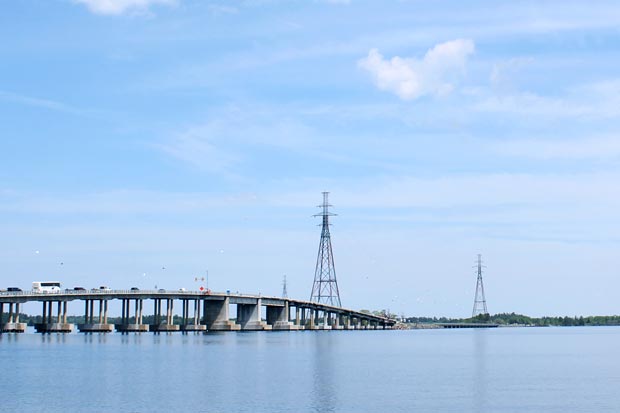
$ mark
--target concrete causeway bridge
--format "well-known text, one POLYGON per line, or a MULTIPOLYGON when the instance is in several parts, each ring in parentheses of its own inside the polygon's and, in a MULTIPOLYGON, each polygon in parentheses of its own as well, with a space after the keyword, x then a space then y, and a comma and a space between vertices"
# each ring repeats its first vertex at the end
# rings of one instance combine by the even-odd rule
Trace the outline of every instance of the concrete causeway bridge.
POLYGON ((41 322, 35 325, 35 331, 42 333, 71 333, 76 326, 67 322, 68 303, 81 302, 85 322, 77 325, 78 331, 87 333, 92 332, 172 332, 241 331, 346 330, 391 329, 395 323, 393 319, 315 302, 267 296, 193 291, 97 290, 82 291, 66 290, 60 292, 46 293, 26 291, 0 292, 0 332, 25 332, 26 324, 19 321, 20 306, 25 303, 38 302, 42 305, 41 322), (108 324, 108 304, 114 300, 121 300, 121 312, 120 323, 108 324), (143 323, 145 305, 153 307, 152 320, 149 324, 143 323), (182 309, 180 321, 175 324, 174 304, 180 302, 182 309), (236 318, 230 318, 230 305, 236 305, 236 318))

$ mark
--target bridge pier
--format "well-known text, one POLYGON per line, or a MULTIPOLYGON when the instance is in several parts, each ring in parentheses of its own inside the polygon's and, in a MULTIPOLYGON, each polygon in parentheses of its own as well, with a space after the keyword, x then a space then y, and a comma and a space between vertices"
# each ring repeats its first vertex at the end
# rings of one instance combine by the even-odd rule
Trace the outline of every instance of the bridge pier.
POLYGON ((261 300, 259 297, 254 304, 237 304, 237 323, 243 331, 254 331, 271 330, 272 326, 261 320, 261 300))
POLYGON ((183 299, 182 302, 183 302, 182 323, 180 327, 181 331, 187 332, 196 331, 206 331, 207 326, 200 323, 200 299, 183 299), (189 316, 190 310, 190 302, 193 302, 193 317, 191 320, 189 316))
POLYGON ((299 326, 289 321, 289 303, 285 301, 285 305, 281 307, 277 306, 266 306, 266 312, 267 324, 272 326, 272 330, 298 330, 299 326))
POLYGON ((311 308, 307 308, 309 309, 304 309, 304 313, 307 312, 308 316, 307 315, 307 320, 304 324, 304 329, 307 330, 315 330, 319 328, 316 324, 316 323, 318 316, 318 310, 313 309, 311 308))
POLYGON ((107 320, 108 312, 108 299, 102 299, 96 300, 94 299, 87 299, 85 302, 85 322, 82 324, 78 324, 77 328, 81 332, 88 333, 92 333, 96 332, 103 333, 113 332, 114 328, 114 325, 108 324, 107 320), (97 320, 94 317, 94 302, 98 300, 99 311, 97 320))
POLYGON ((331 326, 333 330, 342 330, 343 328, 342 324, 341 323, 342 314, 338 313, 337 313, 335 314, 334 315, 333 322, 331 326))
POLYGON ((315 317, 317 321, 316 324, 315 329, 322 330, 331 330, 331 313, 327 311, 323 310, 322 311, 317 309, 315 317), (318 315, 320 314, 321 316, 318 315))
POLYGON ((3 311, 4 304, 0 302, 0 332, 5 332, 24 333, 26 329, 26 323, 20 323, 19 320, 20 307, 20 303, 9 303, 9 314, 8 318, 7 323, 4 323, 3 311))
POLYGON ((303 328, 300 323, 301 323, 300 311, 300 307, 299 306, 295 306, 295 317, 294 324, 296 325, 298 329, 302 329, 303 328))
POLYGON ((135 313, 134 314, 133 323, 130 317, 130 308, 132 299, 124 298, 122 302, 121 323, 115 325, 116 331, 123 333, 136 332, 149 332, 149 326, 143 324, 143 299, 137 299, 133 300, 135 313))
POLYGON ((161 303, 162 299, 158 298, 154 302, 155 312, 155 323, 149 326, 149 330, 153 332, 173 332, 180 331, 180 326, 174 324, 173 311, 174 299, 170 298, 165 299, 166 303, 166 318, 162 323, 162 317, 161 310, 162 308, 161 303))
POLYGON ((229 315, 229 308, 230 298, 226 296, 223 300, 215 299, 204 299, 204 320, 208 331, 237 331, 241 329, 241 326, 231 321, 229 315))
POLYGON ((349 313, 350 314, 343 315, 343 324, 343 329, 348 330, 352 329, 351 328, 351 314, 349 313))
POLYGON ((58 308, 56 320, 54 320, 53 314, 52 301, 43 301, 42 306, 42 323, 35 323, 35 331, 41 333, 69 333, 73 331, 75 325, 67 323, 67 301, 58 301, 58 308), (61 313, 61 305, 62 307, 62 316, 61 313))

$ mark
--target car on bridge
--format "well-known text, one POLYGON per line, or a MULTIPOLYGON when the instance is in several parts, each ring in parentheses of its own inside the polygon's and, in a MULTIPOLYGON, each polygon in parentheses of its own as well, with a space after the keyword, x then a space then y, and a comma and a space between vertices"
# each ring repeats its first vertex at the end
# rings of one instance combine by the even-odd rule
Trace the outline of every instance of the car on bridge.
POLYGON ((8 287, 7 290, 7 292, 22 292, 22 289, 18 287, 8 287))

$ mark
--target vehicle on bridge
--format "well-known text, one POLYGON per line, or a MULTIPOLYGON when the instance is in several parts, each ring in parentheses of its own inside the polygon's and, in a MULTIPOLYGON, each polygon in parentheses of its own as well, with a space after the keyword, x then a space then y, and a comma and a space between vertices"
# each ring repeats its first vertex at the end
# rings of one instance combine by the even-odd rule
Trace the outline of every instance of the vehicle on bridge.
POLYGON ((32 291, 35 293, 57 293, 61 291, 61 283, 57 281, 36 281, 32 283, 32 291))

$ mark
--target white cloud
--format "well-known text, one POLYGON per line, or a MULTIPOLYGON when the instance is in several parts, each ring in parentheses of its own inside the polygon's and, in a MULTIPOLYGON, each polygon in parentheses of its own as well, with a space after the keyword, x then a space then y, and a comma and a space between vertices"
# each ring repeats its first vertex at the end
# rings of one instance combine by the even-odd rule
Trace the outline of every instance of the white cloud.
POLYGON ((93 13, 108 15, 118 15, 130 12, 146 12, 153 5, 173 5, 177 3, 177 0, 73 0, 74 2, 86 5, 93 13))
POLYGON ((468 56, 474 52, 475 48, 474 41, 467 39, 459 39, 439 44, 427 51, 423 59, 394 57, 389 60, 384 59, 377 49, 371 49, 367 57, 359 60, 358 65, 372 74, 379 89, 396 93, 401 99, 410 100, 427 95, 444 95, 451 92, 458 76, 464 69, 468 56))

